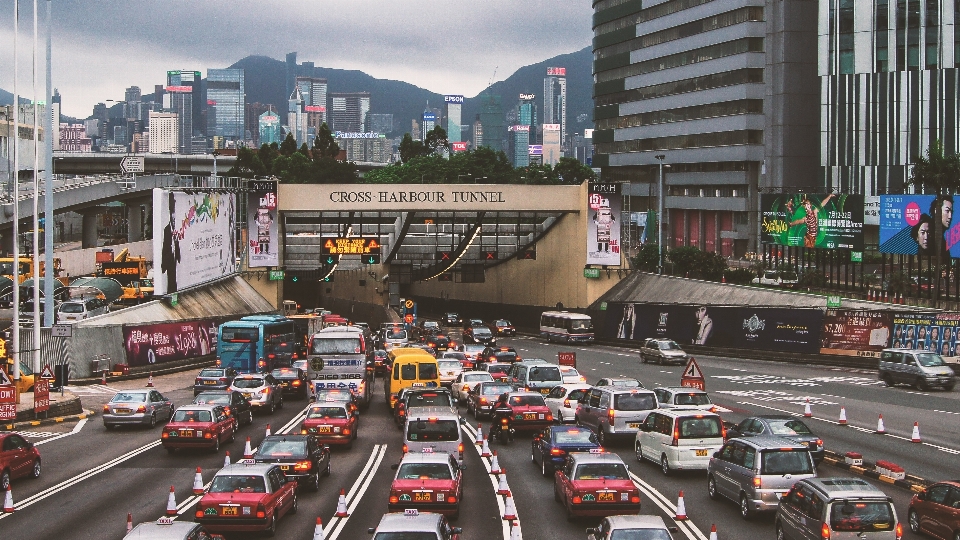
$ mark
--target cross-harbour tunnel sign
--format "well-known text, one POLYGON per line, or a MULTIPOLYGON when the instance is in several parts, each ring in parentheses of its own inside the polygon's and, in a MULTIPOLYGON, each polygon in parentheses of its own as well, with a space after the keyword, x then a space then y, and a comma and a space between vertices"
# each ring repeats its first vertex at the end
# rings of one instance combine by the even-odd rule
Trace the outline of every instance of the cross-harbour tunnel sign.
POLYGON ((578 212, 580 208, 581 186, 480 184, 364 184, 342 185, 316 184, 281 184, 279 186, 279 199, 282 211, 374 210, 379 211, 477 211, 559 211, 578 212))

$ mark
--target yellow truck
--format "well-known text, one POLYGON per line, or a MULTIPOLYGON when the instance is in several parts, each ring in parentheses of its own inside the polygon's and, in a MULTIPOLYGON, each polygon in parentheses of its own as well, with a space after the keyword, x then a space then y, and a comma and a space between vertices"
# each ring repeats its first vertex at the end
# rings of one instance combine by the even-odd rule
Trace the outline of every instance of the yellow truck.
MULTIPOLYGON (((20 379, 15 382, 18 393, 22 393, 32 391, 34 384, 35 376, 32 371, 21 362, 21 366, 20 379)), ((13 379, 12 375, 13 367, 13 359, 7 356, 7 352, 6 341, 0 337, 0 362, 2 362, 3 369, 8 375, 11 380, 13 379)))
POLYGON ((115 279, 120 283, 123 289, 123 294, 116 302, 123 304, 138 304, 152 299, 154 291, 153 280, 149 278, 146 258, 142 256, 131 256, 128 249, 124 248, 116 256, 112 262, 101 263, 99 273, 100 277, 107 277, 115 279))
MULTIPOLYGON (((31 257, 21 256, 19 259, 19 283, 34 277, 34 263, 31 257)), ((0 275, 13 281, 14 260, 12 257, 0 257, 0 275)), ((61 277, 61 262, 59 258, 54 258, 54 276, 66 286, 68 279, 65 277, 61 277)), ((40 264, 40 277, 45 277, 45 262, 41 257, 40 264)))

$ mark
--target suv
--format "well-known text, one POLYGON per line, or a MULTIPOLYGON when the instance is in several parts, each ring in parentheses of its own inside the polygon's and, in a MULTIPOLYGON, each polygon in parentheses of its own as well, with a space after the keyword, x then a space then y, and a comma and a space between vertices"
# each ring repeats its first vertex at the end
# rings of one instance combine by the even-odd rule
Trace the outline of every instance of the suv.
POLYGON ((863 479, 857 478, 812 478, 797 482, 781 500, 775 521, 777 538, 792 540, 802 540, 810 538, 855 538, 861 540, 894 540, 902 537, 903 532, 890 497, 863 479))
POLYGON ((691 407, 685 408, 662 409, 649 414, 637 434, 635 441, 635 453, 638 461, 646 459, 660 464, 664 474, 668 475, 674 470, 706 469, 711 456, 723 446, 725 433, 722 420, 719 415, 691 407))
POLYGON ((956 383, 956 376, 953 370, 945 364, 942 358, 938 354, 928 351, 916 349, 900 349, 892 348, 882 350, 879 365, 878 378, 888 386, 893 386, 897 384, 909 384, 923 392, 937 385, 948 391, 952 391, 956 383))
POLYGON ((653 362, 658 364, 675 363, 681 364, 688 361, 689 357, 675 341, 663 338, 652 338, 646 340, 639 350, 640 359, 642 363, 653 362))
POLYGON ((555 387, 563 383, 562 375, 557 365, 549 364, 536 361, 530 362, 524 361, 513 364, 508 374, 508 381, 520 388, 525 388, 530 391, 538 392, 545 396, 555 387))
POLYGON ((412 533, 409 537, 428 540, 459 540, 463 530, 458 527, 451 527, 443 514, 426 512, 421 513, 416 509, 407 509, 402 513, 387 513, 383 515, 376 529, 368 528, 368 533, 372 535, 373 540, 386 540, 408 537, 403 533, 412 533))
POLYGON ((716 412, 716 406, 711 402, 708 393, 697 388, 687 387, 658 387, 653 390, 656 394, 661 408, 668 409, 678 407, 692 407, 697 408, 711 412, 716 412))
POLYGON ((612 438, 623 437, 634 437, 650 412, 657 409, 659 405, 656 396, 652 391, 640 388, 624 388, 608 386, 609 387, 596 387, 592 389, 580 399, 575 419, 577 424, 592 429, 597 435, 601 445, 606 446, 612 438))
POLYGON ((277 409, 283 407, 283 394, 279 383, 271 374, 245 374, 236 376, 229 390, 241 393, 250 403, 254 408, 265 409, 271 414, 277 409))
POLYGON ((750 519, 756 512, 776 510, 782 493, 787 492, 797 481, 816 477, 816 470, 807 446, 779 437, 762 436, 758 437, 731 439, 711 458, 708 467, 708 495, 715 501, 722 496, 739 503, 741 518, 750 519))

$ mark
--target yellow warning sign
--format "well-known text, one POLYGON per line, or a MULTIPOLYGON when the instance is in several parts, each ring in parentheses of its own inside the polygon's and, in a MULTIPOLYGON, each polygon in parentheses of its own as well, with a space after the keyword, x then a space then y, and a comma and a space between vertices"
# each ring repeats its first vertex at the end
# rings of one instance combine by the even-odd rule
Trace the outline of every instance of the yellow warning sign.
POLYGON ((324 254, 335 255, 362 255, 364 254, 379 253, 381 246, 376 238, 328 238, 323 245, 323 250, 324 254))

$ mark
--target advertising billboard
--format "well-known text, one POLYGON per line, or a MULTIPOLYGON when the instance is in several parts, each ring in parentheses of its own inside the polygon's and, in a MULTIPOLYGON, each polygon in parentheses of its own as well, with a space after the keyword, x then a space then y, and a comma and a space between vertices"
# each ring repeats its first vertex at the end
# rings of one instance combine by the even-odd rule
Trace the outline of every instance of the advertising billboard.
POLYGON ((535 94, 530 94, 522 93, 520 94, 519 95, 519 99, 523 101, 529 101, 534 100, 536 96, 535 94))
POLYGON ((555 131, 559 132, 560 130, 560 124, 542 124, 542 130, 545 131, 555 131))
POLYGON ((452 141, 451 146, 452 151, 457 152, 462 152, 467 150, 467 143, 465 142, 453 142, 452 141))
POLYGON ((273 181, 249 181, 248 186, 247 214, 248 240, 248 267, 262 267, 279 266, 279 251, 277 213, 278 204, 277 193, 277 183, 273 181))
POLYGON ((508 131, 513 132, 529 132, 530 130, 530 126, 528 125, 512 125, 508 126, 508 131))
POLYGON ((215 352, 217 336, 217 328, 215 322, 208 320, 157 324, 138 326, 123 326, 124 342, 127 364, 131 366, 145 366, 209 355, 215 352))
POLYGON ((761 194, 762 225, 762 243, 768 244, 814 248, 863 250, 863 233, 864 201, 862 195, 837 194, 813 194, 796 193, 792 194, 761 194))
POLYGON ((543 145, 528 145, 528 154, 531 155, 542 155, 543 153, 543 145))
POLYGON ((821 335, 821 354, 826 354, 869 357, 879 357, 882 349, 888 347, 890 343, 893 315, 888 312, 828 309, 824 317, 821 335))
POLYGON ((619 184, 591 183, 589 187, 587 220, 587 257, 586 264, 607 265, 617 266, 621 264, 620 242, 620 233, 621 197, 619 184))
POLYGON ((547 76, 566 76, 566 67, 548 67, 546 72, 547 76))
POLYGON ((192 86, 166 86, 165 89, 168 93, 190 93, 194 90, 192 86))
POLYGON ((326 112, 326 108, 325 106, 317 105, 305 105, 304 107, 304 111, 307 112, 326 112))
POLYGON ((159 263, 159 271, 155 271, 155 294, 159 296, 226 276, 237 271, 235 238, 236 194, 197 191, 189 192, 177 192, 158 188, 153 190, 153 228, 155 232, 153 246, 155 264, 159 263))
POLYGON ((935 227, 934 218, 939 205, 943 237, 940 242, 941 252, 945 257, 947 252, 951 258, 960 258, 960 223, 953 220, 954 199, 952 195, 880 195, 880 252, 911 255, 935 255, 935 227))
POLYGON ((926 350, 937 353, 945 357, 953 357, 957 356, 958 339, 960 335, 960 313, 919 314, 913 313, 893 315, 892 347, 899 347, 926 350))
POLYGON ((464 103, 464 95, 445 95, 443 100, 447 103, 462 104, 464 103))

